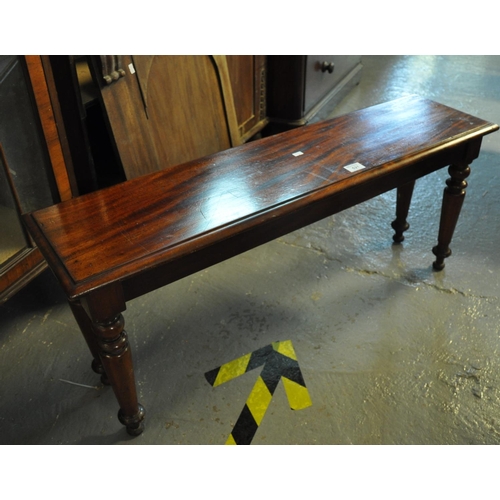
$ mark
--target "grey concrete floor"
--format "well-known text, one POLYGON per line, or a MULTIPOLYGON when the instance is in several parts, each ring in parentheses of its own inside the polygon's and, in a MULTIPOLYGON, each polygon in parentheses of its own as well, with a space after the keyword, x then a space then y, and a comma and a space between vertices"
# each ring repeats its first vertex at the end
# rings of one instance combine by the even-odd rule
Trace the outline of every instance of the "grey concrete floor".
MULTIPOLYGON (((256 381, 260 368, 249 372, 213 389, 205 379, 204 373, 276 341, 292 341, 313 405, 291 412, 282 383, 278 387, 251 444, 258 445, 285 444, 500 444, 500 371, 499 340, 500 208, 500 133, 485 137, 481 156, 472 165, 468 191, 445 270, 437 274, 431 270, 446 169, 417 182, 409 219, 411 226, 402 245, 392 245, 395 192, 391 192, 130 302, 124 316, 133 352, 139 396, 147 411, 145 433, 130 439, 116 418, 117 404, 110 388, 102 386, 90 367, 90 356, 55 279, 47 271, 0 308, 0 444, 225 444, 256 381)), ((500 124, 500 57, 364 56, 362 82, 329 114, 333 116, 409 94, 416 93, 500 124)))

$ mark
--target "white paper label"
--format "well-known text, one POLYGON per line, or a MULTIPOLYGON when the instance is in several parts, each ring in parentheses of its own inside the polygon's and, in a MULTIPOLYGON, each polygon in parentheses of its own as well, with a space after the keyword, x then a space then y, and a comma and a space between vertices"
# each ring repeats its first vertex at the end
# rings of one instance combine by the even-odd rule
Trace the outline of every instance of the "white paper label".
POLYGON ((128 65, 130 73, 133 74, 135 73, 135 69, 132 63, 131 63, 128 65))
POLYGON ((299 151, 291 154, 296 157, 304 154, 302 153, 304 152, 299 151))
POLYGON ((365 166, 357 162, 356 162, 343 167, 345 169, 349 171, 350 172, 355 172, 366 168, 365 166))

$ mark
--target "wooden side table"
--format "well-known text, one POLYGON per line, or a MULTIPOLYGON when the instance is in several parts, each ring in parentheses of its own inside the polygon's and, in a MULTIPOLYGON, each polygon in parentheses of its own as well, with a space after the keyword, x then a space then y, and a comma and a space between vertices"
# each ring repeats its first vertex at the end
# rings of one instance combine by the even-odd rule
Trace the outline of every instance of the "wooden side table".
POLYGON ((35 212, 25 217, 25 223, 66 293, 73 312, 94 358, 93 368, 111 383, 120 406, 119 419, 133 435, 141 433, 144 410, 137 400, 130 344, 124 329, 123 313, 127 301, 390 190, 398 188, 394 240, 400 242, 408 226, 406 219, 415 180, 450 164, 449 177, 444 193, 438 243, 434 248, 436 270, 442 269, 463 201, 471 162, 479 155, 482 137, 497 130, 497 125, 431 101, 412 96, 270 137, 151 174, 35 212))

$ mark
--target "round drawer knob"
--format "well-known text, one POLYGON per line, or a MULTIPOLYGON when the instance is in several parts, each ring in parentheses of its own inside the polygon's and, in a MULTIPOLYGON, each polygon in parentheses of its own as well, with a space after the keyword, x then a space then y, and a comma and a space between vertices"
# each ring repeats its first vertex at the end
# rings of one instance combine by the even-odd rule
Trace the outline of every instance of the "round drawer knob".
POLYGON ((323 61, 321 64, 321 71, 324 72, 333 73, 334 69, 334 63, 332 62, 328 63, 327 61, 323 61))

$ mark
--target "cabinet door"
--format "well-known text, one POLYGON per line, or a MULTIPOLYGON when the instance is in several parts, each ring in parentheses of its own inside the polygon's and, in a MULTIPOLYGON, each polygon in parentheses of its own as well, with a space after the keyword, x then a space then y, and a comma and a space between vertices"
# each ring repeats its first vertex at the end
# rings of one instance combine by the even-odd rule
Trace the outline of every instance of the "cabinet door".
POLYGON ((45 263, 39 251, 33 244, 20 221, 20 214, 51 205, 57 201, 71 197, 71 191, 44 73, 41 58, 37 56, 11 56, 1 55, 0 60, 0 229, 0 303, 6 300, 45 268, 45 263))
POLYGON ((229 55, 226 56, 238 126, 238 132, 242 143, 245 142, 254 135, 264 128, 268 121, 266 111, 266 56, 260 55, 229 55))
POLYGON ((166 168, 226 149, 239 143, 228 75, 225 58, 217 56, 153 56, 142 55, 138 56, 110 56, 92 57, 93 78, 98 83, 100 94, 109 124, 111 133, 127 179, 166 168), (106 62, 108 58, 115 77, 106 79, 106 62))

